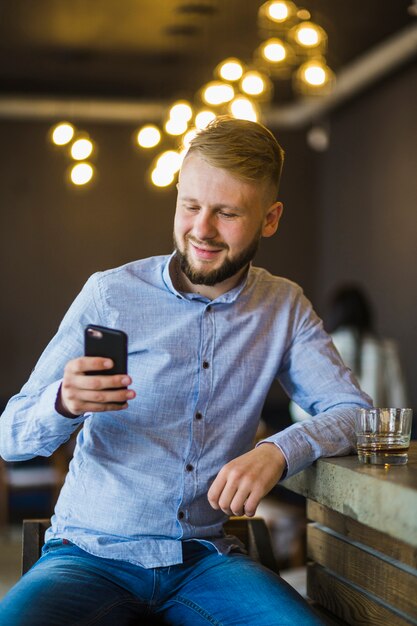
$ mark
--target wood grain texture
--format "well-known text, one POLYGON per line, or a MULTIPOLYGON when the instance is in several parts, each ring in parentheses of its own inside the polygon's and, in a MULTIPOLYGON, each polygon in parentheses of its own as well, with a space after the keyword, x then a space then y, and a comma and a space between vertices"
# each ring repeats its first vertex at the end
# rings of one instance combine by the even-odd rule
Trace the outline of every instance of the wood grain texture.
POLYGON ((384 533, 373 529, 347 516, 332 510, 327 507, 312 500, 307 500, 307 515, 308 519, 319 523, 353 540, 371 547, 374 549, 383 553, 390 557, 417 569, 417 548, 410 545, 403 541, 388 536, 384 533))
POLYGON ((346 623, 353 626, 408 626, 417 624, 417 621, 403 617, 393 610, 381 605, 369 594, 354 587, 347 581, 337 577, 326 569, 316 564, 307 564, 307 592, 309 597, 323 606, 333 614, 336 615, 346 623))
POLYGON ((364 591, 372 594, 389 605, 417 620, 417 572, 412 572, 411 567, 406 570, 401 568, 398 563, 368 550, 364 550, 361 546, 348 543, 345 538, 312 522, 307 528, 307 550, 308 558, 332 571, 342 578, 353 583, 364 591))

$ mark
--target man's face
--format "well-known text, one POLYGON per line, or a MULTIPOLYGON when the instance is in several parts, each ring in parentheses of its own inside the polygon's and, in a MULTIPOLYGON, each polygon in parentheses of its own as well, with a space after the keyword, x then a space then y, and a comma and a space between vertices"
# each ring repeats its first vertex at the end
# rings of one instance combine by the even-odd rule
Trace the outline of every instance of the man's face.
POLYGON ((184 162, 180 175, 174 229, 174 239, 182 270, 189 280, 196 285, 216 285, 238 274, 254 258, 261 236, 270 236, 275 232, 282 206, 278 203, 271 205, 264 185, 239 180, 225 170, 213 167, 197 154, 191 154, 184 162))

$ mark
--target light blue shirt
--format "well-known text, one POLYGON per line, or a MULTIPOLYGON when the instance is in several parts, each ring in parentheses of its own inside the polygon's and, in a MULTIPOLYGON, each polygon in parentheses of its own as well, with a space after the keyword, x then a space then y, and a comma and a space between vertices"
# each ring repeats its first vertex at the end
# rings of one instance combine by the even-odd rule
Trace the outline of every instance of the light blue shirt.
POLYGON ((243 283, 212 301, 199 295, 179 293, 173 286, 169 270, 171 257, 163 256, 138 261, 91 276, 70 308, 21 393, 11 399, 0 421, 0 454, 7 460, 18 461, 51 454, 82 424, 72 461, 46 538, 66 538, 88 552, 103 557, 125 560, 149 568, 182 562, 181 540, 193 539, 210 540, 221 553, 231 547, 221 528, 227 516, 209 506, 206 493, 222 465, 251 449, 268 389, 276 377, 290 397, 316 417, 287 429, 267 439, 279 446, 286 457, 289 477, 322 456, 349 454, 354 448, 353 418, 356 407, 371 405, 368 397, 360 391, 298 285, 251 266, 243 283), (83 354, 83 329, 89 323, 121 329, 129 335, 128 368, 137 396, 124 411, 87 414, 75 419, 65 418, 56 411, 55 402, 66 362, 83 354))

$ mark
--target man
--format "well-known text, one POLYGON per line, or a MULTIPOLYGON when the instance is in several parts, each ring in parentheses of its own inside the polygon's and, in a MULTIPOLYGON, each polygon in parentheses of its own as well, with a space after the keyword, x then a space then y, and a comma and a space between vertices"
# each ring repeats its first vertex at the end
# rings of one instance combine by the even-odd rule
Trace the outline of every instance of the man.
POLYGON ((147 623, 156 616, 165 624, 197 626, 201 624, 270 626, 320 623, 301 598, 279 578, 244 555, 235 539, 224 536, 222 525, 229 514, 253 516, 262 497, 284 476, 296 473, 323 455, 348 454, 353 448, 353 413, 358 406, 369 406, 369 399, 358 389, 298 285, 250 265, 261 237, 271 237, 278 228, 283 206, 276 200, 283 156, 275 137, 260 124, 220 117, 193 140, 180 172, 174 229, 175 251, 171 256, 147 259, 92 276, 71 307, 21 393, 11 400, 0 422, 0 451, 6 460, 25 460, 37 455, 50 455, 82 423, 70 469, 56 507, 41 559, 0 604, 0 620, 10 626, 147 623), (290 397, 317 416, 252 446, 264 400, 274 379, 278 378, 290 397), (89 371, 110 368, 110 359, 81 356, 83 329, 89 323, 123 329, 129 336, 129 375, 86 375, 89 371))

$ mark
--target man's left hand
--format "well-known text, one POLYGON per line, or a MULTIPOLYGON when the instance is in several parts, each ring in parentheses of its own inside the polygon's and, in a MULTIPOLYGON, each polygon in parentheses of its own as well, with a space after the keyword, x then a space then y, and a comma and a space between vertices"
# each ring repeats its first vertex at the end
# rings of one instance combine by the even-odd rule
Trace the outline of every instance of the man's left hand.
POLYGON ((250 517, 254 516, 260 501, 272 488, 279 480, 283 473, 286 465, 285 457, 279 448, 272 443, 266 442, 226 464, 220 471, 208 491, 208 499, 211 506, 215 509, 220 509, 228 515, 246 515, 250 517))

